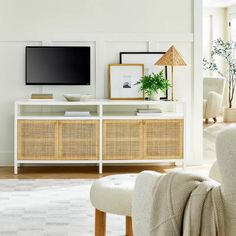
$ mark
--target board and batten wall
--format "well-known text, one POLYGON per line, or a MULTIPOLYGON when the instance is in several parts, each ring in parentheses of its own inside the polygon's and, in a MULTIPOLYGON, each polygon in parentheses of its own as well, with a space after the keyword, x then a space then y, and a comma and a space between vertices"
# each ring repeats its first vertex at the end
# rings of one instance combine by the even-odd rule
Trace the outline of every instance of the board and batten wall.
MULTIPOLYGON (((235 27, 231 28, 232 27, 232 23, 231 22, 231 27, 229 27, 229 22, 232 21, 232 17, 234 20, 236 17, 236 4, 233 5, 229 7, 228 6, 227 13, 227 20, 226 24, 227 34, 228 40, 236 41, 235 40, 235 36, 236 32, 235 31, 235 27)), ((236 107, 236 100, 234 97, 233 103, 233 107, 236 107)), ((226 103, 228 106, 228 93, 227 94, 226 99, 227 103, 226 103)), ((227 86, 227 91, 228 92, 228 88, 227 86)), ((235 23, 234 24, 235 26, 235 23)))
POLYGON ((160 0, 86 0, 42 0, 38 1, 26 0, 0 0, 0 120, 0 166, 13 165, 13 135, 14 101, 18 99, 27 98, 33 93, 53 93, 56 98, 62 98, 63 93, 88 93, 97 98, 108 97, 108 63, 119 63, 119 51, 166 51, 173 43, 188 63, 189 67, 175 67, 175 89, 176 97, 187 101, 188 126, 187 153, 189 163, 199 163, 202 157, 190 150, 201 150, 201 143, 197 144, 196 140, 201 140, 200 132, 196 133, 196 121, 200 125, 197 117, 199 113, 193 110, 193 106, 198 104, 194 90, 196 82, 193 76, 197 74, 195 65, 196 61, 194 39, 194 10, 195 0, 181 0, 177 1, 169 0, 164 1, 160 0), (92 50, 91 71, 91 86, 25 86, 25 49, 26 45, 56 45, 75 46, 90 45, 92 50))
MULTIPOLYGON (((227 26, 228 28, 227 19, 227 8, 217 8, 211 7, 213 8, 204 8, 203 11, 203 56, 208 60, 210 60, 210 58, 213 42, 219 38, 223 39, 224 41, 227 40, 227 26)), ((227 106, 228 102, 228 90, 227 85, 225 88, 222 105, 222 114, 223 112, 223 108, 227 106)), ((225 69, 225 64, 224 60, 218 57, 216 59, 220 69, 224 74, 226 67, 225 69)), ((214 72, 207 70, 203 70, 204 76, 219 76, 218 72, 214 72)))

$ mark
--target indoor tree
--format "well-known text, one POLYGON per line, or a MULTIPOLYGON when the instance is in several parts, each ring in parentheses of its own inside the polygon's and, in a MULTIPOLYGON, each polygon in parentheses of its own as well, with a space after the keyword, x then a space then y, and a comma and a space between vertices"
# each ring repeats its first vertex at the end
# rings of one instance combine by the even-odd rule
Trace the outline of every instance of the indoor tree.
POLYGON ((220 38, 213 42, 213 44, 211 52, 211 56, 210 61, 204 58, 203 61, 203 68, 206 70, 216 71, 220 76, 222 76, 226 77, 228 83, 228 87, 229 91, 228 92, 228 96, 229 108, 232 108, 232 104, 234 97, 236 82, 236 58, 235 60, 236 54, 236 42, 229 41, 225 42, 221 39, 220 38), (217 57, 219 57, 223 58, 226 65, 226 69, 225 73, 221 71, 220 71, 219 67, 216 62, 217 57))

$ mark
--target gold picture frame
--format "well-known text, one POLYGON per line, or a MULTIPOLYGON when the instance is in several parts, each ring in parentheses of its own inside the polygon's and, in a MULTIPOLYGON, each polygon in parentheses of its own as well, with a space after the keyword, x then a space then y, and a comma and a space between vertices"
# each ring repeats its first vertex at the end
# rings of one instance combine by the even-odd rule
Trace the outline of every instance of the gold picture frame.
POLYGON ((144 93, 140 90, 140 86, 134 84, 137 83, 144 75, 144 64, 109 64, 108 70, 109 88, 109 99, 114 100, 144 100, 144 93))

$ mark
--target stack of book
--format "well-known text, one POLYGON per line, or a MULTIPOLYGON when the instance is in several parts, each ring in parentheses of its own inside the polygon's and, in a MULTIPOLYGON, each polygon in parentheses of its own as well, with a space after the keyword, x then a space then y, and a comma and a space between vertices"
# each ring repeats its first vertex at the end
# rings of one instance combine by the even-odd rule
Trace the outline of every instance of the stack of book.
POLYGON ((54 100, 53 95, 54 94, 32 94, 31 97, 30 101, 31 100, 41 100, 45 101, 49 100, 50 101, 54 100))
POLYGON ((136 114, 138 115, 136 116, 152 116, 161 115, 162 112, 161 109, 157 108, 155 109, 138 109, 136 114))
POLYGON ((69 117, 87 117, 91 116, 90 112, 88 111, 65 111, 65 112, 64 116, 69 117))
POLYGON ((53 99, 53 94, 32 94, 31 97, 31 99, 53 99))

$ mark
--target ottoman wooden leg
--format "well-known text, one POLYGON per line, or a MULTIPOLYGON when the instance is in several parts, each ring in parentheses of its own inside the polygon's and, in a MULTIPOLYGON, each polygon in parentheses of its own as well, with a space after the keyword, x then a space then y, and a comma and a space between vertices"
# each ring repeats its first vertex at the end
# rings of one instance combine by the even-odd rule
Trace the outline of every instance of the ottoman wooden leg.
POLYGON ((128 216, 126 216, 126 236, 133 236, 132 229, 132 218, 128 216))
POLYGON ((98 210, 96 208, 95 213, 95 236, 105 236, 106 234, 106 213, 98 210))

